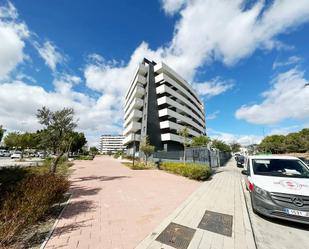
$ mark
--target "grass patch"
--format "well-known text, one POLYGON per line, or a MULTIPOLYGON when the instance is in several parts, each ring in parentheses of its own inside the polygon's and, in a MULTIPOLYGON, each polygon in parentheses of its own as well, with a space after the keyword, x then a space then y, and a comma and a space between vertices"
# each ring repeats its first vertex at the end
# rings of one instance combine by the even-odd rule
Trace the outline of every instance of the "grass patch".
POLYGON ((154 168, 154 164, 153 166, 152 163, 149 162, 148 165, 144 165, 146 164, 143 162, 136 161, 134 164, 134 167, 132 162, 122 162, 122 164, 130 168, 130 169, 137 170, 146 170, 154 168))
POLYGON ((165 170, 169 172, 184 176, 195 180, 203 181, 207 180, 210 176, 211 175, 211 171, 209 166, 204 164, 189 163, 183 164, 185 163, 173 162, 162 162, 160 165, 160 169, 165 170))

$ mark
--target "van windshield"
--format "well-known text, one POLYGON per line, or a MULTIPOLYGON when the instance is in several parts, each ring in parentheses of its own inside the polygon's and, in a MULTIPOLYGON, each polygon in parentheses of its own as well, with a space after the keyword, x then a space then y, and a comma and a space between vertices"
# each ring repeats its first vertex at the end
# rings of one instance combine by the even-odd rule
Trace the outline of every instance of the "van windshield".
POLYGON ((287 159, 254 159, 253 158, 252 163, 254 174, 259 175, 271 176, 282 177, 288 177, 305 178, 309 178, 309 171, 308 167, 299 160, 287 159))

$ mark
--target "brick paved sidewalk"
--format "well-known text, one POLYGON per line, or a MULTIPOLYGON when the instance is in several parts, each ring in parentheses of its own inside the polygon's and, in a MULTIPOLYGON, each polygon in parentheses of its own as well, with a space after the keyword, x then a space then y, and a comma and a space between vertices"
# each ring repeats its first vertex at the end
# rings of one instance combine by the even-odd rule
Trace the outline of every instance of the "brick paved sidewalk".
POLYGON ((71 190, 72 196, 69 204, 65 210, 45 248, 80 248, 85 249, 89 248, 112 249, 132 249, 141 241, 190 195, 195 190, 201 185, 201 183, 177 176, 158 170, 132 170, 124 166, 118 160, 105 156, 107 157, 98 157, 91 161, 77 161, 73 167, 74 171, 70 178, 72 182, 71 190))
POLYGON ((165 220, 136 247, 136 249, 156 249, 187 248, 186 243, 189 244, 188 249, 255 249, 255 245, 242 190, 241 185, 239 169, 237 169, 235 161, 232 159, 226 166, 218 169, 217 173, 213 176, 211 180, 206 182, 198 189, 165 220), (214 217, 214 212, 227 215, 221 219, 216 219, 212 224, 209 218, 214 217), (206 211, 210 211, 207 222, 200 223, 206 211), (228 230, 229 218, 232 219, 231 235, 228 230), (226 222, 223 230, 220 225, 223 218, 226 222), (161 232, 169 228, 171 234, 161 232), (170 225, 172 222, 183 226, 170 225), (220 231, 226 235, 219 234, 220 231), (204 229, 210 229, 211 231, 204 229))

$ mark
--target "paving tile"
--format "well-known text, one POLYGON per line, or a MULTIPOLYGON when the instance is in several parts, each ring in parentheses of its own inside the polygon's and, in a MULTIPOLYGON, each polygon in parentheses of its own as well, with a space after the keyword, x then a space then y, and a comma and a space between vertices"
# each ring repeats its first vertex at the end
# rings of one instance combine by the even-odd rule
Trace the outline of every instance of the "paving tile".
POLYGON ((240 192, 241 176, 237 168, 233 159, 224 167, 219 168, 213 176, 211 180, 204 182, 201 187, 197 190, 181 205, 168 217, 135 248, 138 249, 147 249, 145 248, 162 249, 155 240, 157 238, 151 234, 160 234, 168 224, 174 222, 197 230, 188 248, 191 249, 230 249, 251 248, 253 242, 252 231, 248 225, 248 218, 243 210, 245 209, 244 201, 240 192), (213 213, 217 214, 220 213, 225 215, 226 219, 217 218, 225 221, 224 223, 229 224, 230 229, 219 229, 218 224, 216 220, 211 227, 217 227, 218 229, 210 229, 210 231, 200 229, 200 228, 207 229, 206 222, 201 222, 205 212, 213 213), (221 230, 223 234, 218 234, 221 230))
POLYGON ((55 232, 47 244, 46 248, 57 248, 61 246, 65 248, 80 248, 83 246, 93 248, 113 249, 111 248, 132 249, 141 241, 167 216, 171 213, 195 190, 201 185, 201 183, 178 176, 167 173, 163 171, 156 170, 134 171, 122 165, 120 161, 108 156, 103 157, 99 156, 92 161, 75 161, 72 169, 74 170, 70 178, 72 182, 71 189, 72 195, 71 200, 57 226, 55 232), (64 243, 68 237, 68 243, 64 243))

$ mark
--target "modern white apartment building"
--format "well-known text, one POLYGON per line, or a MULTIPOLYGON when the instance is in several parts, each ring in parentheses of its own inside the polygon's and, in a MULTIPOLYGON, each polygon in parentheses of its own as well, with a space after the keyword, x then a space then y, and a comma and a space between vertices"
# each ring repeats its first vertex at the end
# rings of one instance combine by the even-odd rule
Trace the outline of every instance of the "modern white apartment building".
POLYGON ((100 139, 100 152, 101 154, 111 152, 121 151, 125 149, 125 147, 123 144, 123 142, 124 136, 120 135, 102 135, 100 139))
POLYGON ((183 149, 182 143, 183 139, 178 135, 178 131, 185 127, 189 128, 189 138, 201 135, 205 135, 205 115, 203 104, 199 97, 190 84, 186 81, 172 69, 164 63, 158 63, 144 59, 136 71, 125 97, 124 131, 123 134, 125 136, 123 143, 127 146, 129 154, 133 154, 133 147, 138 151, 140 141, 147 135, 151 144, 155 146, 156 150, 174 151, 183 149))

